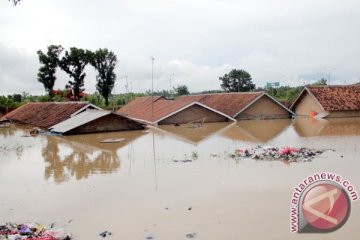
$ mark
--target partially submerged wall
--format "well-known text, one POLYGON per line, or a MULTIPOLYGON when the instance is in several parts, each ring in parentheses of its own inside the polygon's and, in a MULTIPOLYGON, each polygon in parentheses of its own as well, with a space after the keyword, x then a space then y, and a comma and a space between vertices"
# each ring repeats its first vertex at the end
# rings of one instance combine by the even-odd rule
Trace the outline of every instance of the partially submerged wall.
POLYGON ((311 111, 312 112, 321 113, 325 114, 326 112, 314 97, 307 92, 305 92, 303 97, 302 97, 297 105, 296 104, 295 111, 296 115, 301 116, 309 116, 311 111))
POLYGON ((65 133, 65 135, 85 134, 87 133, 108 132, 113 131, 136 130, 144 129, 143 125, 134 121, 128 119, 119 115, 114 114, 110 114, 103 117, 102 117, 71 130, 65 133))
POLYGON ((283 119, 290 118, 290 114, 286 109, 282 107, 273 100, 267 96, 265 95, 264 95, 254 103, 238 115, 236 117, 237 120, 241 120, 262 119, 283 119))
POLYGON ((194 122, 201 122, 204 118, 204 122, 225 122, 229 119, 222 115, 217 113, 198 105, 193 105, 163 120, 158 123, 159 125, 172 124, 184 124, 194 122))
POLYGON ((356 117, 360 117, 360 111, 338 111, 334 112, 330 112, 330 114, 325 118, 347 118, 356 117))

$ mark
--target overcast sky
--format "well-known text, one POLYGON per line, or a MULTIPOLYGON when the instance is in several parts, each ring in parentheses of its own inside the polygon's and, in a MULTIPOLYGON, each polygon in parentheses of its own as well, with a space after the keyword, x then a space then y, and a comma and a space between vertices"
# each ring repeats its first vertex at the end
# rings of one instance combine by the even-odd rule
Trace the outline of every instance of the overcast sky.
MULTIPOLYGON (((116 71, 118 78, 115 89, 115 93, 125 92, 125 75, 135 92, 144 91, 151 88, 151 56, 155 56, 154 67, 154 89, 169 89, 172 72, 172 86, 186 84, 192 92, 221 88, 218 78, 234 68, 243 69, 249 72, 257 86, 263 86, 268 82, 279 81, 283 85, 297 85, 313 82, 321 77, 330 78, 332 84, 354 83, 360 81, 360 0, 167 0, 24 0, 16 7, 6 0, 0 0, 0 95, 25 91, 35 95, 45 93, 42 84, 37 81, 36 77, 39 66, 36 51, 41 49, 45 52, 47 45, 60 44, 67 49, 73 46, 93 50, 100 48, 108 48, 116 53, 119 61, 116 71)), ((87 67, 85 83, 86 92, 95 92, 95 73, 91 67, 87 67)), ((68 76, 59 70, 55 88, 63 88, 68 80, 68 76)))

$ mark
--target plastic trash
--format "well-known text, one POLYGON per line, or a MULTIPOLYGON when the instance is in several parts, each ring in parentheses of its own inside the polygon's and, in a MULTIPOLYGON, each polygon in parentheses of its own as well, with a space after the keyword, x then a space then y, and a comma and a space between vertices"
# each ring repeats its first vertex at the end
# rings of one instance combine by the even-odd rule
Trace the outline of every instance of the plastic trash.
POLYGON ((71 239, 71 235, 63 230, 64 229, 58 229, 56 230, 52 229, 50 230, 46 230, 44 233, 45 236, 53 237, 56 240, 67 240, 71 239))
POLYGON ((257 160, 281 160, 289 162, 295 162, 302 161, 306 162, 310 161, 317 156, 323 153, 325 150, 320 150, 305 148, 295 148, 287 146, 281 148, 268 146, 262 147, 260 145, 250 148, 236 148, 233 153, 229 153, 229 157, 237 159, 242 157, 251 158, 257 160))
POLYGON ((0 240, 70 240, 72 235, 68 233, 61 229, 56 229, 46 230, 45 226, 41 224, 35 223, 16 224, 8 223, 4 225, 0 225, 0 240))
POLYGON ((22 226, 21 226, 19 231, 20 235, 30 235, 32 232, 28 226, 24 225, 22 226))
POLYGON ((27 238, 23 240, 56 240, 56 239, 50 236, 44 236, 42 237, 27 238))
POLYGON ((22 238, 20 234, 16 234, 14 235, 8 235, 7 239, 10 240, 22 240, 22 238))
POLYGON ((108 231, 105 231, 99 234, 100 236, 105 238, 106 236, 111 235, 112 235, 112 233, 108 231))

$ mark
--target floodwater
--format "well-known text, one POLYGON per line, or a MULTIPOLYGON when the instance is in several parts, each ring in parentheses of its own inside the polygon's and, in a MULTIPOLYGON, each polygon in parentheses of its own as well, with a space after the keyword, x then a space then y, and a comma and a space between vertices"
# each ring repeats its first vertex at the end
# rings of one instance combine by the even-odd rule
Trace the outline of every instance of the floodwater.
POLYGON ((360 191, 360 118, 354 119, 311 120, 307 119, 287 120, 244 121, 233 124, 227 123, 206 124, 199 128, 167 126, 140 131, 122 132, 73 136, 50 136, 24 137, 29 131, 18 126, 0 129, 0 223, 35 221, 45 223, 56 223, 75 235, 76 239, 100 239, 99 233, 107 230, 113 232, 109 239, 190 239, 190 234, 197 233, 193 239, 225 240, 251 239, 357 239, 360 222, 360 201, 352 202, 352 211, 346 224, 339 230, 326 234, 290 234, 290 199, 295 186, 306 177, 317 172, 335 172, 347 179, 360 191), (289 163, 278 161, 258 161, 251 159, 233 159, 227 156, 239 147, 260 145, 278 147, 285 146, 333 149, 325 152, 311 162, 289 163), (108 138, 124 138, 120 143, 99 143, 108 138))

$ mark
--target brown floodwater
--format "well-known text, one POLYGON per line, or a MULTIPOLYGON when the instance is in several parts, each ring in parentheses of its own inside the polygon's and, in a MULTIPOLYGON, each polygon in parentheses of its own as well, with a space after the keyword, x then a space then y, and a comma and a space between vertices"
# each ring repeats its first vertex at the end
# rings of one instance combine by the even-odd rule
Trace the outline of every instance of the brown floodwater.
POLYGON ((360 118, 348 119, 315 120, 311 119, 252 121, 243 121, 236 123, 214 123, 195 128, 188 126, 163 126, 146 130, 72 136, 47 136, 27 137, 28 130, 19 126, 0 128, 0 223, 35 221, 45 223, 55 223, 73 233, 77 239, 99 239, 99 233, 106 230, 113 232, 110 239, 186 239, 187 234, 196 233, 196 239, 216 240, 223 239, 357 239, 360 222, 360 201, 352 202, 352 211, 346 224, 339 230, 326 234, 290 234, 290 201, 295 186, 306 177, 317 172, 335 172, 347 179, 360 191, 360 118), (311 162, 291 163, 280 161, 262 161, 250 159, 233 159, 228 156, 238 147, 250 147, 256 145, 280 147, 285 146, 333 149, 325 152, 311 162), (99 143, 110 138, 122 139, 117 143, 99 143))

